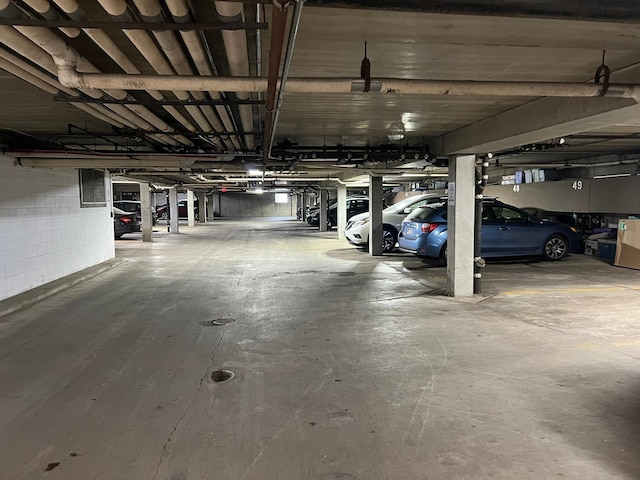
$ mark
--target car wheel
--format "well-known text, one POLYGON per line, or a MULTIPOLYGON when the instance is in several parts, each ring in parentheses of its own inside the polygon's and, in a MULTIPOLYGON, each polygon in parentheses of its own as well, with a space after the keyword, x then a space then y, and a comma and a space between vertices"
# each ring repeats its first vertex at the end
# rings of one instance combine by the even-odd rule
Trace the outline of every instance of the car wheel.
POLYGON ((166 211, 164 211, 159 215, 159 219, 162 220, 167 220, 168 216, 166 211))
POLYGON ((447 243, 445 243, 442 247, 440 253, 439 258, 441 265, 445 266, 447 265, 448 249, 447 243))
POLYGON ((543 255, 546 260, 555 261, 563 260, 562 259, 567 256, 568 252, 568 242, 562 235, 554 234, 547 239, 544 245, 543 250, 543 255))
POLYGON ((395 247, 397 241, 397 237, 395 231, 386 227, 383 227, 382 249, 384 253, 389 253, 393 251, 395 247))

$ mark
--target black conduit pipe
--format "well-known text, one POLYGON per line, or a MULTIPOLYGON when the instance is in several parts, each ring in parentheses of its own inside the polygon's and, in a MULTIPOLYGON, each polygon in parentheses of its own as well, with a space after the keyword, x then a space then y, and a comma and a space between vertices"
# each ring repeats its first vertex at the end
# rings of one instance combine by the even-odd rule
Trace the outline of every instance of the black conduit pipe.
POLYGON ((481 270, 485 265, 485 261, 481 258, 482 222, 483 198, 483 192, 488 179, 487 169, 490 163, 483 157, 480 170, 476 166, 475 210, 474 243, 474 279, 473 286, 474 294, 481 294, 481 281, 482 277, 481 270))

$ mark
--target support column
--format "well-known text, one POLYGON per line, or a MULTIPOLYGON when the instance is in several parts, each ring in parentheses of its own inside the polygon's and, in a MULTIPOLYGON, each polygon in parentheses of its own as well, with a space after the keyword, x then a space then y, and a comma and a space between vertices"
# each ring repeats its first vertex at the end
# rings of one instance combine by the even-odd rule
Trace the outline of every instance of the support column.
POLYGON ((143 182, 139 184, 141 208, 142 226, 142 238, 143 242, 152 242, 153 222, 151 208, 151 197, 150 184, 143 182))
POLYGON ((323 232, 328 231, 327 221, 328 219, 328 191, 325 189, 321 189, 319 197, 319 230, 323 232))
POLYGON ((178 220, 179 216, 178 203, 177 187, 174 186, 169 189, 169 221, 168 219, 170 233, 179 233, 179 224, 178 220))
POLYGON ((199 207, 199 223, 203 224, 207 222, 207 215, 208 215, 207 211, 208 209, 206 193, 204 192, 198 192, 197 196, 199 207))
POLYGON ((383 253, 382 239, 383 241, 383 223, 382 219, 383 201, 383 177, 370 175, 369 180, 369 214, 370 218, 369 225, 369 253, 373 256, 381 256, 383 253))
POLYGON ((215 210, 214 205, 215 199, 219 194, 214 193, 206 197, 207 201, 207 220, 212 221, 215 219, 215 210))
POLYGON ((310 194, 303 192, 302 197, 303 210, 302 211, 302 221, 306 223, 308 211, 307 205, 310 201, 310 194))
POLYGON ((347 219, 347 190, 345 185, 341 184, 337 186, 337 227, 338 239, 345 239, 344 231, 346 227, 347 219))
POLYGON ((191 190, 187 190, 187 207, 188 227, 195 227, 195 213, 194 209, 195 207, 194 196, 194 192, 191 190))
POLYGON ((450 158, 449 162, 448 207, 448 235, 447 282, 449 295, 460 297, 473 296, 474 261, 474 229, 475 207, 475 154, 450 158))
POLYGON ((298 193, 296 193, 296 218, 299 220, 303 219, 304 211, 304 194, 298 193), (298 218, 298 211, 300 212, 300 216, 298 218))

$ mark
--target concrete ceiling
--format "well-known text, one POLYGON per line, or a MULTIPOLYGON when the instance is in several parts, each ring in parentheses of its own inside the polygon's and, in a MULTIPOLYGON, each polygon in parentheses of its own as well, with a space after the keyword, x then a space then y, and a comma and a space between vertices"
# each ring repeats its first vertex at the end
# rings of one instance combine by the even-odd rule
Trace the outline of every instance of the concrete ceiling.
POLYGON ((271 2, 190 2, 187 17, 174 14, 183 1, 138 0, 129 2, 125 15, 109 15, 127 4, 113 0, 48 1, 0 0, 0 92, 0 141, 6 154, 17 157, 25 166, 67 166, 109 168, 135 178, 168 184, 177 182, 202 188, 247 187, 249 168, 300 186, 352 179, 368 173, 384 174, 387 180, 399 182, 407 172, 423 175, 443 174, 447 157, 455 153, 495 154, 491 164, 493 178, 525 166, 589 168, 589 172, 638 170, 640 115, 633 88, 625 88, 629 98, 620 98, 620 84, 640 84, 640 6, 634 1, 483 1, 359 0, 291 2, 286 12, 281 49, 277 48, 277 22, 271 2), (133 77, 166 80, 171 72, 188 78, 271 77, 262 87, 245 92, 180 89, 166 86, 146 89, 128 80, 126 97, 59 85, 51 53, 59 38, 92 63, 95 70, 78 63, 77 70, 133 77), (389 92, 386 80, 442 81, 438 94, 404 93, 405 83, 389 92), (179 55, 186 59, 186 65, 171 64, 164 72, 130 33, 147 36, 166 65, 179 55), (105 53, 95 40, 100 30, 134 66, 135 72, 105 53), (604 97, 592 96, 603 89, 604 75, 588 95, 578 88, 592 83, 604 58, 611 83, 604 97), (177 21, 189 22, 200 44, 201 60, 177 29, 177 21), (366 44, 372 87, 370 92, 357 91, 366 44), (275 79, 287 65, 285 87, 278 101, 275 79), (328 92, 325 84, 336 78, 352 90, 328 92), (456 94, 468 86, 485 85, 484 94, 456 94), (281 51, 280 69, 270 69, 270 54, 281 51), (147 121, 136 122, 121 113, 127 109, 143 116, 147 121), (61 33, 59 26, 80 28, 74 38, 61 33), (269 120, 270 85, 276 108, 269 120), (167 48, 167 36, 172 37, 180 52, 167 48), (273 144, 263 133, 273 124, 273 144), (30 84, 36 74, 46 86, 30 84), (311 85, 308 79, 322 79, 323 86, 311 85), (227 16, 241 5, 242 16, 227 16), (231 26, 234 33, 223 33, 222 25, 231 26), (534 83, 537 87, 530 96, 526 89, 534 83), (160 22, 152 32, 150 22, 160 22), (202 69, 202 58, 211 72, 202 69))

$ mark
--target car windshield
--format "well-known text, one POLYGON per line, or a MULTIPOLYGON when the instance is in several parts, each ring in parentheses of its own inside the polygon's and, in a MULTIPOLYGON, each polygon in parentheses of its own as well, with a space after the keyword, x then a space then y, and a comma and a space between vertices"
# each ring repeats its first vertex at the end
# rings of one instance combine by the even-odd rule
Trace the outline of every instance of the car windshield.
POLYGON ((415 202, 421 196, 411 196, 413 197, 408 197, 390 206, 383 210, 383 212, 388 213, 400 213, 408 206, 415 202))
POLYGON ((138 204, 134 203, 122 202, 118 202, 117 204, 118 208, 127 212, 136 212, 138 209, 138 204))
POLYGON ((437 203, 433 203, 422 206, 413 211, 412 213, 407 216, 407 220, 417 222, 423 221, 428 218, 437 211, 444 205, 444 202, 439 202, 437 203))

